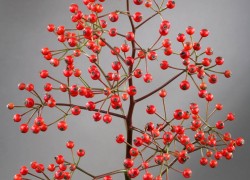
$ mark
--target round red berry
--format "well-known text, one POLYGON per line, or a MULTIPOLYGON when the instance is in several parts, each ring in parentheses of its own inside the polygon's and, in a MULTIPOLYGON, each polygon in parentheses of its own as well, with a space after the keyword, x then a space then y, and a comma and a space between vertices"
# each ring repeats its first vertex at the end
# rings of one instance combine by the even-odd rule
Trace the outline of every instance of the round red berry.
POLYGON ((186 170, 185 168, 182 174, 183 174, 183 177, 188 178, 190 178, 192 176, 192 172, 191 169, 186 168, 186 170))
POLYGON ((77 154, 79 157, 83 157, 85 155, 85 151, 83 149, 79 149, 77 150, 77 154))

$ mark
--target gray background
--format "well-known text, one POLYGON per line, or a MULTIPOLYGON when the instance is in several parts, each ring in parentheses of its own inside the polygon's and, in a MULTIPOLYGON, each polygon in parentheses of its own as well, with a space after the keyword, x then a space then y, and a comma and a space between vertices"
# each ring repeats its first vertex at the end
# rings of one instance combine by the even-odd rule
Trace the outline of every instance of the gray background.
MULTIPOLYGON (((69 158, 70 153, 64 146, 65 142, 70 139, 75 141, 77 147, 83 147, 88 153, 80 165, 89 171, 98 174, 121 167, 122 159, 124 153, 123 146, 114 143, 115 136, 119 133, 124 133, 123 122, 115 117, 111 125, 106 125, 102 122, 94 123, 91 119, 91 114, 86 113, 79 118, 70 118, 68 131, 63 133, 58 131, 55 126, 49 129, 47 133, 36 135, 29 133, 25 135, 19 133, 18 126, 12 122, 13 111, 9 111, 4 107, 10 100, 20 105, 26 97, 31 95, 24 92, 18 92, 16 87, 19 82, 36 82, 37 89, 42 88, 45 81, 40 80, 38 73, 41 69, 47 68, 51 70, 49 63, 44 61, 39 52, 43 46, 58 47, 54 36, 46 32, 47 23, 54 23, 58 25, 65 24, 72 28, 68 6, 74 1, 50 0, 0 0, 0 78, 1 82, 0 95, 0 180, 9 180, 19 169, 20 165, 27 165, 33 160, 47 164, 53 161, 53 157, 60 153, 69 158)), ((211 45, 214 49, 215 55, 222 55, 225 59, 225 68, 231 68, 234 76, 230 79, 219 78, 220 83, 209 89, 216 97, 214 103, 219 102, 224 104, 224 111, 218 114, 215 118, 224 118, 226 113, 231 111, 236 113, 237 119, 233 124, 229 123, 226 130, 231 131, 234 137, 243 136, 246 141, 245 147, 237 149, 233 160, 221 162, 218 168, 213 170, 199 166, 199 153, 193 156, 187 166, 193 167, 193 179, 210 179, 219 180, 226 179, 231 180, 239 178, 248 180, 249 174, 249 163, 250 159, 249 152, 249 123, 249 89, 250 85, 249 78, 250 63, 249 58, 249 21, 250 15, 249 11, 250 1, 246 0, 235 1, 231 0, 210 1, 200 0, 193 0, 185 1, 177 1, 177 7, 172 11, 164 13, 164 17, 170 21, 172 25, 171 31, 169 36, 174 44, 174 49, 181 48, 174 40, 177 34, 184 31, 188 25, 192 25, 198 30, 205 27, 210 30, 211 36, 205 40, 203 46, 211 45)), ((201 108, 204 108, 204 103, 197 98, 196 91, 193 86, 189 92, 181 92, 178 88, 178 83, 183 79, 179 78, 176 82, 168 87, 169 96, 167 100, 168 116, 171 116, 174 109, 179 108, 187 109, 189 103, 194 101, 201 102, 201 108)), ((171 76, 172 71, 157 73, 159 68, 157 62, 150 62, 150 71, 155 76, 152 86, 136 81, 141 89, 139 94, 145 94, 157 84, 161 83, 171 76)), ((160 18, 156 18, 143 28, 138 36, 139 42, 143 42, 145 47, 151 45, 157 32, 153 28, 160 18)), ((140 103, 134 117, 136 125, 142 127, 145 122, 152 120, 159 121, 155 118, 149 117, 144 113, 145 105, 156 98, 149 98, 145 104, 140 103)), ((107 3, 107 10, 120 8, 125 4, 122 0, 115 3, 107 3)), ((45 116, 46 120, 56 119, 55 113, 47 112, 45 116)), ((170 179, 182 179, 181 175, 171 171, 170 179)), ((170 63, 180 65, 180 58, 168 58, 170 63)), ((126 32, 128 27, 118 23, 120 31, 126 32)), ((76 179, 90 179, 86 177, 76 173, 76 179)), ((87 100, 75 99, 75 103, 84 104, 87 100)), ((53 73, 56 77, 61 78, 56 69, 53 73)), ((161 113, 161 105, 159 100, 155 100, 159 108, 161 113)), ((63 94, 56 95, 63 101, 63 94)), ((85 60, 84 69, 88 66, 85 60)), ((112 40, 111 44, 119 43, 112 40)), ((113 179, 120 179, 118 175, 113 179)), ((104 52, 104 58, 108 54, 104 52)), ((79 60, 79 64, 84 61, 79 60)), ((164 58, 160 55, 159 59, 164 58)))

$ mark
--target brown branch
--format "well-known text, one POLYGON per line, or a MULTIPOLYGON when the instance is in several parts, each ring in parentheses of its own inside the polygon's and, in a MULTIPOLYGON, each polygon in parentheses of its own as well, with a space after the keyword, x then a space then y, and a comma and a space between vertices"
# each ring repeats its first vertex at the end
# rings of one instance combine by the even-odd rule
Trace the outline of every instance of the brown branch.
MULTIPOLYGON (((87 175, 93 178, 95 178, 95 176, 86 171, 81 168, 76 164, 74 164, 76 168, 77 169, 87 175)), ((71 164, 70 162, 66 161, 65 160, 66 163, 71 164)))
MULTIPOLYGON (((160 13, 158 12, 157 12, 151 16, 142 22, 142 23, 135 27, 135 29, 137 29, 147 22, 148 21, 158 14, 160 13)), ((167 9, 168 8, 165 8, 160 11, 161 12, 167 9)))
MULTIPOLYGON (((111 112, 110 112, 103 110, 95 109, 92 111, 104 113, 109 113, 111 115, 125 119, 126 117, 126 116, 119 114, 111 112)), ((56 103, 57 106, 63 106, 72 107, 77 106, 81 109, 88 110, 85 106, 81 106, 73 104, 60 103, 56 103)))
POLYGON ((135 100, 135 103, 139 102, 149 97, 163 88, 173 81, 185 72, 187 70, 184 70, 182 71, 178 74, 166 82, 162 85, 151 92, 135 100))
MULTIPOLYGON (((126 118, 126 122, 127 138, 127 143, 128 143, 126 146, 126 158, 131 158, 131 156, 129 152, 131 148, 128 144, 133 144, 132 143, 133 133, 132 125, 133 125, 132 115, 133 117, 133 112, 135 104, 134 97, 132 96, 130 96, 130 101, 128 113, 126 118)), ((128 14, 128 17, 132 28, 132 32, 135 34, 136 29, 135 29, 133 21, 130 15, 130 9, 129 0, 126 0, 126 6, 128 14)), ((135 41, 131 41, 132 47, 132 58, 135 58, 136 51, 135 46, 135 41)), ((133 78, 129 78, 128 82, 129 86, 132 86, 133 84, 133 78)), ((133 70, 133 66, 132 64, 129 68, 129 70, 128 74, 131 74, 133 70)), ((131 178, 125 172, 125 178, 126 180, 130 180, 131 178)))
POLYGON ((124 173, 128 170, 122 169, 118 170, 117 170, 103 174, 99 175, 94 177, 94 180, 96 180, 104 177, 108 175, 111 175, 120 173, 124 173))

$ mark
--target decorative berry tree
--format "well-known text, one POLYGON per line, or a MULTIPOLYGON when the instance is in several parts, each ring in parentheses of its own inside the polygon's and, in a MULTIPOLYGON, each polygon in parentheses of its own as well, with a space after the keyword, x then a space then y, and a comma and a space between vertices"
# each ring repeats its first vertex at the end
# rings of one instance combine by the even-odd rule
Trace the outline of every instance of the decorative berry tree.
POLYGON ((126 134, 116 134, 114 140, 119 144, 124 144, 125 150, 124 162, 119 169, 98 175, 90 173, 78 165, 85 152, 84 148, 76 151, 78 159, 75 158, 74 141, 67 141, 66 146, 72 152, 72 160, 66 160, 63 155, 56 156, 54 163, 47 165, 47 172, 44 165, 36 162, 31 162, 31 170, 22 165, 19 173, 14 176, 14 180, 27 180, 26 175, 42 180, 59 179, 72 179, 75 171, 79 171, 93 179, 111 180, 113 175, 123 173, 126 180, 138 177, 140 173, 144 180, 154 180, 169 179, 168 173, 172 170, 182 174, 184 178, 191 178, 192 170, 185 166, 185 162, 189 159, 189 154, 199 150, 201 153, 200 164, 204 166, 208 164, 211 168, 215 168, 221 158, 231 159, 236 147, 244 144, 243 138, 233 138, 229 132, 221 132, 227 122, 235 120, 234 113, 228 113, 224 119, 215 122, 212 120, 214 113, 223 110, 223 104, 216 104, 210 112, 209 107, 214 98, 213 94, 207 91, 208 84, 217 84, 217 75, 223 75, 228 79, 231 75, 230 69, 222 72, 213 69, 224 64, 224 59, 219 56, 212 59, 213 51, 211 47, 201 48, 201 41, 209 35, 209 31, 205 29, 200 30, 200 37, 196 42, 194 39, 195 29, 190 26, 186 28, 186 34, 182 33, 178 34, 177 40, 182 46, 179 52, 172 49, 170 39, 166 38, 170 30, 170 22, 164 19, 162 12, 175 8, 175 2, 171 0, 158 2, 154 0, 135 0, 131 1, 127 0, 125 10, 116 10, 104 14, 103 0, 83 0, 83 4, 89 11, 84 13, 77 4, 71 4, 69 9, 72 14, 71 20, 74 24, 74 28, 57 27, 53 24, 48 25, 47 30, 55 34, 58 40, 64 47, 60 49, 50 49, 46 47, 42 48, 41 52, 45 59, 54 67, 64 67, 62 74, 66 79, 64 83, 54 77, 46 70, 40 70, 40 78, 52 81, 53 85, 47 81, 44 86, 45 94, 43 98, 36 91, 33 84, 20 83, 18 86, 19 90, 24 90, 30 93, 33 97, 29 97, 25 100, 24 105, 15 105, 11 102, 6 106, 10 109, 19 108, 26 108, 24 112, 14 115, 13 120, 17 122, 24 121, 24 117, 29 115, 28 120, 20 125, 20 133, 26 133, 30 130, 35 134, 44 132, 55 124, 60 131, 64 131, 68 129, 67 121, 68 117, 80 115, 84 110, 93 112, 93 120, 97 122, 102 120, 107 124, 112 123, 112 119, 119 118, 125 121, 126 134), (176 109, 168 118, 167 114, 165 99, 167 95, 166 87, 182 75, 184 76, 179 85, 180 90, 187 91, 192 83, 197 90, 199 98, 203 98, 206 105, 205 114, 200 113, 198 104, 191 101, 189 110, 176 109), (149 83, 154 79, 148 68, 152 63, 159 63, 159 72, 172 69, 173 77, 169 78, 162 84, 146 94, 138 97, 138 89, 134 80, 142 78, 145 83, 149 83), (162 100, 163 113, 159 112, 154 104, 144 104, 146 113, 153 116, 160 122, 147 122, 144 127, 136 127, 133 123, 137 120, 133 118, 136 105, 153 95, 162 100), (137 41, 137 33, 148 22, 156 16, 161 17, 161 23, 155 27, 159 35, 150 47, 145 47, 137 41), (128 18, 131 30, 125 34, 118 32, 116 28, 111 28, 118 21, 120 16, 124 16, 128 18), (45 108, 56 110, 62 113, 61 117, 51 123, 45 120, 42 115, 45 108), (141 12, 131 13, 130 6, 152 10, 153 14, 146 19, 141 12), (159 56, 174 56, 181 60, 180 67, 173 66, 170 62, 160 59, 159 56), (78 69, 74 60, 80 58, 89 61, 89 67, 85 69, 78 69), (54 92, 62 91, 68 98, 68 102, 61 102, 53 96, 54 92), (119 47, 113 46, 109 41, 109 37, 124 41, 119 47), (73 103, 73 97, 79 96, 88 103, 77 105, 73 103), (106 50, 111 54, 110 63, 101 53, 106 50), (112 70, 108 72, 103 69, 105 61, 111 65, 112 70), (182 170, 175 168, 176 163, 184 164, 182 170), (149 173, 154 168, 159 168, 158 174, 149 173), (88 75, 95 83, 88 82, 88 75), (73 79, 79 83, 73 84, 73 79), (132 133, 137 134, 134 138, 132 133), (149 153, 145 153, 146 149, 149 153))

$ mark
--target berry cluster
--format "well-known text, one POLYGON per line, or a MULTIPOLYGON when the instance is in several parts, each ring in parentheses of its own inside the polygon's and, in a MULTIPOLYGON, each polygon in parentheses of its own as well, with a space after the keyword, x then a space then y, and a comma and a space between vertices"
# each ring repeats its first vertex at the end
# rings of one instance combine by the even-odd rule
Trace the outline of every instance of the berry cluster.
POLYGON ((77 151, 79 160, 75 161, 73 150, 74 142, 70 141, 65 145, 72 151, 72 162, 66 161, 62 155, 58 155, 55 159, 56 163, 48 165, 48 170, 54 173, 51 178, 44 171, 44 165, 36 162, 31 162, 31 168, 45 177, 38 176, 30 172, 26 166, 22 166, 19 174, 14 175, 14 180, 25 180, 24 176, 29 175, 40 179, 71 179, 76 169, 94 179, 112 180, 112 175, 123 173, 126 180, 138 177, 140 173, 144 180, 161 180, 164 175, 168 178, 170 169, 180 173, 186 178, 190 178, 192 174, 191 169, 185 166, 183 170, 179 170, 175 167, 175 163, 184 164, 189 160, 189 154, 199 150, 201 155, 200 164, 204 166, 209 163, 211 168, 215 168, 221 158, 231 159, 236 147, 244 144, 244 138, 233 138, 229 132, 222 132, 226 123, 234 120, 235 116, 231 112, 224 118, 214 123, 213 118, 214 113, 223 109, 223 104, 216 104, 211 112, 209 108, 214 99, 213 94, 208 91, 208 86, 218 83, 218 75, 222 74, 228 79, 231 75, 231 70, 219 71, 214 69, 224 64, 224 59, 219 56, 213 58, 213 51, 211 47, 202 48, 201 41, 210 35, 208 29, 200 29, 198 41, 194 40, 195 29, 189 25, 183 33, 178 33, 176 40, 182 45, 181 50, 177 51, 172 49, 172 42, 166 36, 170 33, 171 23, 163 17, 163 12, 175 8, 175 2, 171 0, 163 0, 159 3, 153 0, 134 0, 132 4, 129 0, 126 0, 126 10, 120 10, 104 13, 104 0, 83 0, 83 5, 87 11, 82 11, 77 4, 71 4, 69 10, 72 15, 73 28, 67 28, 63 25, 57 26, 49 24, 46 29, 56 36, 58 42, 62 45, 61 49, 42 48, 41 53, 44 59, 54 67, 62 67, 61 76, 65 77, 65 82, 59 80, 51 75, 48 70, 40 70, 40 77, 48 81, 44 85, 45 96, 41 97, 33 84, 19 83, 18 90, 30 92, 31 96, 26 98, 23 105, 15 105, 11 102, 6 106, 10 109, 23 108, 28 109, 21 113, 15 114, 13 118, 14 122, 22 122, 28 114, 27 121, 20 125, 20 133, 26 133, 30 130, 35 134, 45 131, 56 123, 58 130, 63 131, 68 129, 67 119, 71 116, 79 116, 84 110, 92 112, 93 120, 97 122, 101 120, 107 124, 111 123, 113 118, 120 118, 124 120, 127 133, 126 137, 122 134, 117 135, 116 140, 117 144, 125 144, 126 153, 122 169, 116 170, 100 175, 93 175, 78 166, 80 158, 86 154, 82 148, 77 151), (166 86, 182 75, 185 75, 178 88, 185 91, 191 88, 191 82, 198 91, 198 98, 203 98, 206 105, 206 115, 201 115, 198 103, 191 103, 188 110, 177 109, 169 115, 166 109, 165 100, 167 96, 166 86), (159 70, 164 71, 171 69, 177 73, 171 78, 152 91, 138 98, 137 90, 139 90, 133 80, 140 79, 147 84, 153 82, 153 76, 149 68, 149 63, 159 63, 159 70), (157 93, 162 102, 162 106, 164 110, 164 115, 158 112, 154 104, 145 105, 145 112, 149 115, 154 116, 162 123, 146 122, 145 128, 135 127, 133 116, 136 104, 157 93), (150 47, 145 47, 137 41, 137 33, 144 24, 157 16, 162 19, 157 29, 159 36, 150 47), (120 16, 127 16, 131 26, 131 30, 125 33, 120 33, 114 25, 119 22, 120 16), (46 107, 63 113, 59 118, 51 122, 43 118, 43 112, 46 107), (131 13, 130 9, 131 5, 147 9, 154 13, 145 19, 142 12, 131 13), (175 56, 180 62, 180 67, 176 67, 166 60, 169 56, 175 56), (64 93, 68 98, 68 102, 62 102, 53 95, 59 92, 64 93), (118 46, 114 46, 109 42, 109 38, 118 38, 124 41, 118 46), (86 104, 77 105, 72 102, 77 96, 86 104), (111 62, 102 56, 103 51, 109 51, 111 62), (149 171, 154 168, 159 168, 159 173, 154 175, 149 171), (77 61, 87 64, 86 69, 80 67, 77 61), (103 66, 109 64, 111 71, 105 71, 103 66), (151 152, 151 156, 146 156, 145 150, 151 152), (139 166, 135 166, 135 161, 139 162, 139 166), (133 137, 133 131, 138 135, 133 137), (89 79, 91 79, 94 83, 90 83, 89 79))
MULTIPOLYGON (((70 149, 72 155, 73 163, 71 163, 65 160, 64 156, 60 154, 55 157, 55 163, 50 163, 47 167, 48 172, 52 172, 53 174, 53 179, 61 179, 70 180, 74 173, 76 169, 80 171, 84 171, 78 165, 81 159, 85 154, 85 153, 84 149, 78 149, 76 153, 78 158, 76 162, 75 160, 75 156, 73 150, 74 146, 74 142, 69 140, 66 144, 66 148, 70 149)), ((42 174, 46 179, 50 179, 47 172, 47 174, 46 175, 46 170, 44 164, 39 163, 35 161, 34 161, 30 163, 30 167, 32 170, 27 169, 29 168, 25 166, 21 166, 19 173, 14 176, 14 180, 23 180, 26 175, 29 175, 35 178, 42 179, 44 179, 37 175, 33 174, 32 169, 34 171, 38 174, 42 174)), ((90 174, 93 178, 94 176, 90 174)))

